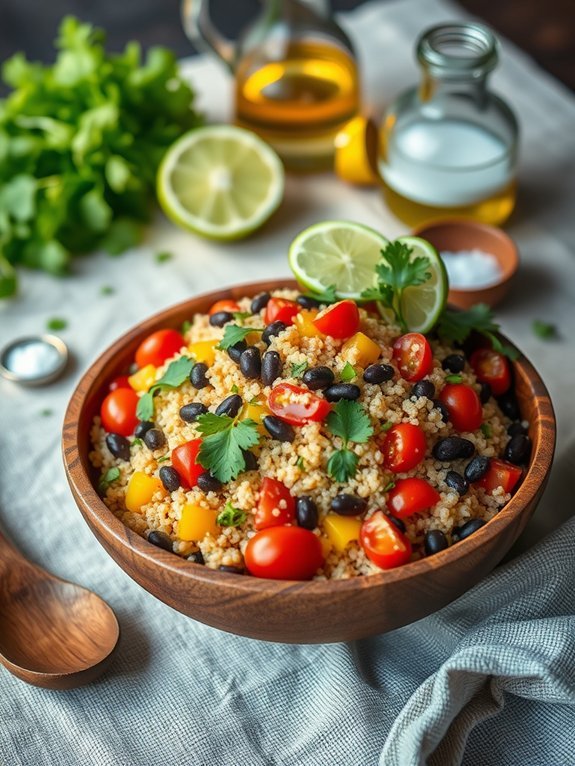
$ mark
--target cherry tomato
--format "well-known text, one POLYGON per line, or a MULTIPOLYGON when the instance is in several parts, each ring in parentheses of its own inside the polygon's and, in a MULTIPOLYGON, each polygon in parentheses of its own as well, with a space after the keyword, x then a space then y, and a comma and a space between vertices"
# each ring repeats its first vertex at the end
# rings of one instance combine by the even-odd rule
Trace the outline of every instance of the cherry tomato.
POLYGON ((321 544, 319 538, 310 531, 301 527, 291 526, 273 526, 258 532, 248 541, 244 555, 246 567, 251 574, 258 577, 285 580, 310 580, 323 563, 324 558, 321 544))
POLYGON ((278 526, 290 524, 294 521, 295 515, 295 499, 290 493, 287 487, 281 482, 273 478, 265 477, 262 483, 257 509, 255 514, 254 525, 257 530, 273 526, 278 526))
POLYGON ((480 480, 476 482, 476 485, 482 487, 488 492, 491 492, 501 486, 506 493, 512 492, 522 475, 522 469, 506 461, 494 457, 490 461, 488 471, 480 480))
POLYGON ((426 480, 419 478, 407 478, 397 480, 396 485, 390 492, 388 502, 393 515, 401 518, 405 518, 419 512, 429 509, 440 500, 440 495, 426 480))
POLYGON ((156 367, 161 366, 165 361, 179 351, 185 344, 183 337, 178 331, 171 329, 163 329, 153 333, 142 342, 136 351, 135 358, 136 363, 140 369, 150 364, 156 367))
POLYGON ((411 544, 407 536, 398 529, 383 512, 380 510, 373 513, 371 517, 363 521, 360 531, 360 543, 367 556, 374 564, 382 569, 390 569, 405 564, 410 560, 412 549, 411 544))
POLYGON ((222 312, 227 312, 232 313, 241 311, 239 304, 231 299, 221 299, 223 300, 216 301, 211 307, 208 312, 210 316, 217 313, 222 312))
POLYGON ((359 327, 360 320, 358 307, 353 300, 343 300, 324 309, 317 315, 313 322, 316 328, 322 333, 338 339, 345 339, 350 337, 356 333, 359 327))
POLYGON ((110 382, 109 387, 109 391, 113 391, 122 388, 131 388, 128 377, 127 375, 122 375, 117 377, 110 382))
POLYGON ((197 462, 197 458, 201 444, 201 439, 197 438, 180 445, 173 450, 171 455, 172 465, 178 473, 182 482, 183 487, 187 489, 196 486, 199 475, 205 471, 205 468, 197 462))
POLYGON ((446 384, 439 394, 439 400, 446 406, 449 413, 449 418, 455 429, 459 431, 473 431, 479 428, 482 422, 482 406, 478 395, 472 387, 466 384, 446 384))
POLYGON ((267 303, 264 315, 264 321, 267 326, 276 321, 280 321, 287 325, 292 325, 295 316, 300 312, 301 308, 295 301, 279 298, 271 298, 267 303))
POLYGON ((268 398, 268 407, 274 414, 289 423, 295 425, 303 425, 309 421, 323 421, 331 409, 329 402, 305 388, 289 383, 281 383, 272 390, 268 398))
POLYGON ((384 458, 384 467, 395 473, 400 473, 408 471, 414 468, 424 459, 426 448, 426 441, 424 432, 419 426, 408 423, 401 423, 392 427, 385 435, 381 448, 384 458))
POLYGON ((136 426, 139 421, 136 415, 136 410, 139 399, 137 393, 130 388, 118 388, 109 393, 104 400, 101 406, 101 416, 102 424, 105 430, 110 433, 116 433, 126 437, 132 435, 136 426))
POLYGON ((397 363, 400 374, 406 381, 416 381, 420 380, 431 372, 433 368, 433 364, 432 353, 430 345, 426 338, 421 333, 407 333, 396 340, 393 345, 393 356, 397 363))
POLYGON ((480 382, 489 384, 494 396, 499 396, 508 391, 511 385, 511 368, 508 360, 504 355, 489 348, 478 348, 471 355, 470 360, 470 364, 480 382))

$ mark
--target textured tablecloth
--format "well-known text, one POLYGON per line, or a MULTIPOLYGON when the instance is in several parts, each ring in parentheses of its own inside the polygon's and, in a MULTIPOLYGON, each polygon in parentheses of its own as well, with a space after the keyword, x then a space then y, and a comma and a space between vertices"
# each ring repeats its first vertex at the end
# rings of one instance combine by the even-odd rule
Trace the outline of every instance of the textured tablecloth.
MULTIPOLYGON (((142 247, 115 260, 102 254, 78 260, 74 276, 60 281, 33 272, 23 277, 20 299, 0 306, 0 341, 43 330, 47 319, 57 314, 70 320, 63 336, 75 354, 75 367, 62 382, 34 392, 0 381, 0 518, 5 531, 26 554, 58 574, 94 589, 112 604, 123 627, 119 651, 108 674, 87 688, 61 693, 31 688, 0 669, 0 765, 5 766, 159 766, 167 763, 200 766, 397 766, 437 764, 562 766, 575 763, 575 587, 574 526, 571 517, 575 468, 575 346, 575 237, 574 220, 575 100, 521 53, 504 43, 502 65, 494 77, 495 87, 515 106, 523 128, 518 211, 508 227, 521 249, 522 269, 499 317, 504 330, 536 364, 550 388, 559 420, 558 454, 547 493, 515 552, 527 549, 450 607, 410 627, 357 643, 316 646, 273 645, 227 635, 182 616, 143 591, 109 559, 85 525, 68 490, 60 457, 60 431, 65 405, 81 372, 119 334, 151 313, 194 294, 241 280, 287 275, 286 246, 298 230, 323 218, 346 217, 376 226, 392 238, 406 229, 386 211, 377 192, 348 189, 329 176, 288 180, 286 204, 270 224, 255 237, 237 245, 219 246, 193 239, 159 217, 142 247), (533 336, 530 325, 534 316, 558 324, 561 340, 545 343, 533 336), (160 249, 174 252, 174 260, 159 265, 152 255, 160 249), (114 295, 101 296, 101 285, 115 285, 114 295)), ((461 15, 457 8, 435 0, 406 0, 364 6, 342 20, 363 55, 367 99, 377 108, 418 76, 412 53, 414 38, 425 26, 461 15)), ((200 57, 188 69, 211 120, 228 118, 229 84, 218 64, 200 57)))

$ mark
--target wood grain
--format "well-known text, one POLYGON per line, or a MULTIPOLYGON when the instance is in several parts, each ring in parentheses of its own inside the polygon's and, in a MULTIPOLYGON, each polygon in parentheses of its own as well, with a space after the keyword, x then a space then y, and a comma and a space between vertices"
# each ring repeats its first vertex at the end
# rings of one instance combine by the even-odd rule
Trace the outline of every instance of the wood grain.
POLYGON ((110 379, 124 372, 132 360, 138 343, 154 329, 179 326, 198 312, 205 312, 215 300, 253 295, 265 290, 296 286, 291 280, 278 280, 238 286, 197 297, 159 313, 117 340, 85 373, 71 399, 64 421, 63 452, 68 481, 81 513, 103 547, 132 578, 152 594, 184 614, 225 631, 270 641, 312 643, 353 640, 395 629, 430 614, 459 596, 482 578, 500 561, 527 524, 545 487, 553 456, 555 440, 555 419, 550 399, 542 380, 528 360, 523 357, 515 364, 516 388, 523 416, 529 421, 533 448, 531 462, 522 485, 504 509, 490 522, 467 539, 434 556, 372 576, 339 581, 281 582, 219 572, 187 561, 154 546, 129 529, 107 509, 95 490, 96 480, 88 460, 90 427, 110 379))

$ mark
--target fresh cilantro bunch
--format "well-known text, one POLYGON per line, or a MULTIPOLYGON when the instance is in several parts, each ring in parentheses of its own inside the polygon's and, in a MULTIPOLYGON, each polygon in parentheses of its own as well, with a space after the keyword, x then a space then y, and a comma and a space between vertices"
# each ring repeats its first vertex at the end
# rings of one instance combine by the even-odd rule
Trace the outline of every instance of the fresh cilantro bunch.
POLYGON ((513 361, 518 358, 519 352, 514 348, 501 342, 496 333, 500 331, 500 326, 495 322, 491 309, 485 304, 476 304, 468 310, 462 310, 444 309, 438 320, 435 330, 441 339, 450 342, 463 343, 472 332, 477 332, 488 338, 494 350, 503 354, 513 361))
POLYGON ((141 222, 148 218, 155 191, 156 171, 166 149, 185 131, 200 124, 202 118, 192 109, 194 92, 179 76, 175 56, 165 48, 151 48, 143 62, 138 43, 129 43, 122 54, 112 55, 105 52, 103 32, 70 16, 62 21, 56 46, 59 50, 55 63, 49 66, 27 61, 21 53, 4 63, 2 77, 14 91, 0 104, 0 298, 12 295, 18 287, 15 266, 21 265, 63 275, 68 270, 72 255, 101 247, 116 255, 138 242, 141 222))
POLYGON ((325 421, 329 430, 334 436, 339 436, 343 442, 343 447, 333 453, 328 460, 327 469, 329 475, 337 482, 344 483, 356 474, 359 457, 349 448, 349 443, 366 443, 374 432, 368 416, 360 403, 355 401, 341 399, 334 407, 325 421))

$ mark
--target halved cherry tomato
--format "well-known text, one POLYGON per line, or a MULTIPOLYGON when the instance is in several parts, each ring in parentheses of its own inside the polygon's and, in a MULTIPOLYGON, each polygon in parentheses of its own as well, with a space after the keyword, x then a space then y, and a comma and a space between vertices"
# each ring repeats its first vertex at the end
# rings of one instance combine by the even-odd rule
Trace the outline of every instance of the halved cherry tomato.
POLYGON ((392 427, 385 435, 381 448, 384 457, 383 461, 385 468, 395 473, 400 473, 408 471, 416 467, 425 458, 426 444, 425 434, 419 426, 408 423, 400 423, 392 427))
POLYGON ((155 332, 148 336, 140 345, 136 351, 135 360, 139 368, 143 368, 147 365, 160 366, 169 358, 179 351, 185 344, 183 337, 178 331, 171 329, 164 329, 155 332))
POLYGON ((471 355, 470 360, 470 364, 476 375, 477 379, 481 382, 489 384, 494 396, 499 396, 508 391, 511 385, 511 369, 509 361, 504 355, 489 348, 478 348, 471 355))
POLYGON ((440 499, 439 493, 425 480, 421 478, 407 478, 397 480, 396 485, 390 492, 388 500, 388 504, 393 515, 401 518, 405 518, 411 515, 428 509, 435 505, 440 499))
POLYGON ((265 477, 262 482, 259 499, 254 521, 254 526, 258 530, 273 526, 278 526, 290 524, 294 521, 295 515, 295 499, 290 493, 287 487, 281 482, 273 478, 265 477))
POLYGON ((480 480, 476 482, 476 485, 482 487, 489 493, 501 486, 506 493, 512 492, 522 475, 522 469, 506 461, 496 458, 492 458, 489 463, 489 467, 486 473, 480 480))
POLYGON ((339 339, 345 339, 350 337, 356 333, 359 327, 360 320, 358 307, 353 300, 344 300, 324 308, 312 322, 321 333, 339 339))
POLYGON ((231 299, 221 299, 223 300, 216 301, 211 307, 208 312, 210 316, 216 313, 223 312, 227 312, 232 313, 241 311, 239 304, 231 299))
POLYGON ((301 306, 294 301, 281 298, 271 298, 267 303, 264 315, 264 321, 266 325, 276 321, 280 321, 287 325, 292 324, 295 316, 300 312, 301 306))
POLYGON ((171 455, 172 465, 178 473, 184 488, 189 489, 196 486, 198 478, 206 469, 196 461, 202 441, 198 438, 189 441, 173 449, 171 455))
POLYGON ((129 381, 129 376, 125 375, 121 375, 112 380, 109 384, 109 391, 113 391, 122 388, 131 388, 129 381))
POLYGON ((137 393, 130 388, 117 388, 109 393, 104 400, 102 404, 100 413, 103 427, 108 433, 116 433, 126 437, 132 435, 136 426, 139 421, 136 415, 136 410, 139 399, 137 393))
POLYGON ((246 567, 251 574, 258 577, 285 580, 310 580, 323 563, 324 557, 320 539, 310 531, 301 527, 293 526, 273 526, 258 532, 248 541, 244 555, 246 567))
POLYGON ((289 383, 279 383, 271 392, 268 398, 268 407, 276 416, 293 425, 303 425, 309 421, 323 421, 331 409, 329 402, 305 388, 289 383))
POLYGON ((459 384, 448 384, 440 391, 438 399, 446 406, 449 413, 449 418, 455 429, 459 431, 473 431, 479 428, 482 422, 482 406, 478 395, 472 387, 466 384, 459 384))
POLYGON ((382 569, 390 569, 405 564, 410 560, 412 549, 410 541, 380 509, 362 523, 360 534, 360 543, 367 556, 374 564, 382 569))
POLYGON ((407 333, 396 340, 393 345, 393 356, 397 363, 401 377, 408 381, 416 381, 420 380, 432 371, 433 367, 432 351, 429 343, 425 337, 419 333, 407 333))

